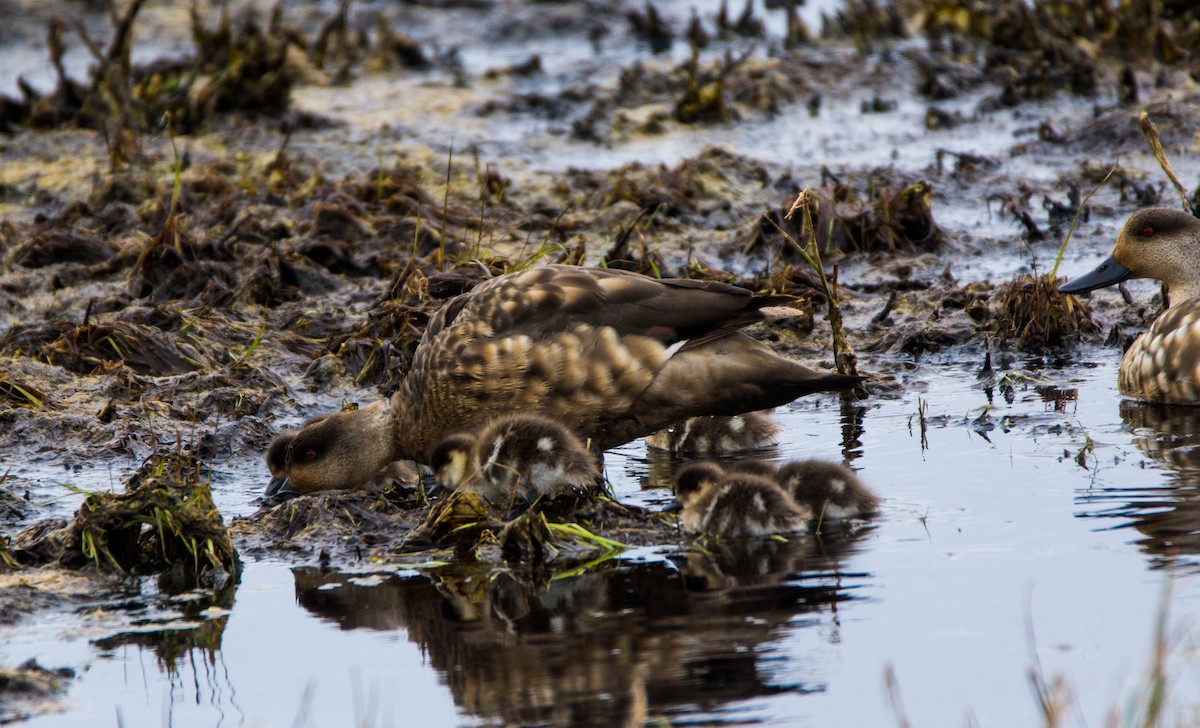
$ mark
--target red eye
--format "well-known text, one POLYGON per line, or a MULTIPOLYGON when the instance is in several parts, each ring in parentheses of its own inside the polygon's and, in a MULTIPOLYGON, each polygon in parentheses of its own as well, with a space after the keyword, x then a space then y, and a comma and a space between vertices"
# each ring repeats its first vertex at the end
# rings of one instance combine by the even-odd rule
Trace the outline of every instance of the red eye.
POLYGON ((1154 237, 1156 231, 1153 227, 1147 226, 1141 230, 1141 235, 1146 238, 1154 237))
POLYGON ((305 460, 310 461, 315 460, 318 456, 317 451, 313 449, 309 449, 305 451, 304 456, 305 460))

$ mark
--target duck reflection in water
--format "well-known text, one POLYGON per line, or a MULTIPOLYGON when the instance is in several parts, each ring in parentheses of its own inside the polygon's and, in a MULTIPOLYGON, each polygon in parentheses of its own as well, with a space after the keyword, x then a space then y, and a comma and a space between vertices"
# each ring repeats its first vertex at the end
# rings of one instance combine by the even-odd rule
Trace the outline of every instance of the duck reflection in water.
POLYGON ((741 561, 714 554, 717 565, 702 573, 686 563, 683 572, 669 561, 605 562, 578 573, 525 566, 512 568, 460 563, 409 576, 390 575, 374 584, 351 575, 305 567, 294 571, 298 601, 304 608, 347 629, 402 630, 422 650, 463 712, 489 723, 551 725, 635 725, 708 713, 729 721, 734 704, 786 691, 823 691, 818 659, 800 669, 779 670, 778 657, 764 657, 786 633, 819 627, 824 639, 839 603, 850 600, 866 580, 863 575, 843 573, 836 554, 814 554, 811 542, 772 542, 771 554, 754 557, 748 571, 758 575, 722 584, 709 578, 711 569, 747 568, 741 561), (779 682, 784 674, 809 676, 802 682, 779 682))
POLYGON ((1090 486, 1078 499, 1082 504, 1105 506, 1100 510, 1085 512, 1084 517, 1128 519, 1121 527, 1133 526, 1144 536, 1137 542, 1156 567, 1200 569, 1200 506, 1200 407, 1162 405, 1124 400, 1120 404, 1120 416, 1133 435, 1133 443, 1155 465, 1168 471, 1168 478, 1151 486, 1115 487, 1090 486))

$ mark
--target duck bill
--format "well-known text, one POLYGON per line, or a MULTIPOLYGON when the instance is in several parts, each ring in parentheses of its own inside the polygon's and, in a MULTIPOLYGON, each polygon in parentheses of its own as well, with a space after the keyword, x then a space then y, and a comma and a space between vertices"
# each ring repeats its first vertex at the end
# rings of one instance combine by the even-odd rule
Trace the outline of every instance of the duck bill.
POLYGON ((1116 284, 1133 277, 1133 273, 1118 263, 1114 258, 1110 256, 1092 271, 1065 284, 1061 285, 1058 289, 1061 294, 1079 294, 1116 284))
POLYGON ((281 477, 272 477, 264 493, 265 498, 279 497, 280 499, 299 494, 292 490, 287 478, 281 477))
POLYGON ((683 508, 682 503, 677 500, 670 503, 663 508, 660 512, 667 513, 675 513, 682 512, 683 508))

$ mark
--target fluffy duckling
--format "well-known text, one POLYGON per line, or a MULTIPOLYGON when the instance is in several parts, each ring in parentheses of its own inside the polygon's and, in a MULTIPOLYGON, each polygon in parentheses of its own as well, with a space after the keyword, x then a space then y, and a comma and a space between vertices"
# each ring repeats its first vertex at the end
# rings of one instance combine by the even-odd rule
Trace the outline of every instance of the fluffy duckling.
POLYGON ((813 459, 791 462, 780 467, 776 476, 777 483, 798 504, 809 509, 818 518, 824 521, 866 517, 878 512, 880 499, 858 477, 852 469, 841 463, 813 459))
POLYGON ((405 379, 392 397, 355 410, 334 413, 302 428, 284 450, 283 467, 291 490, 302 493, 363 484, 393 460, 424 458, 444 435, 477 426, 507 412, 534 412, 547 415, 603 451, 692 416, 731 415, 781 405, 807 393, 848 389, 860 383, 861 378, 816 371, 780 356, 739 330, 754 322, 792 313, 790 297, 755 295, 744 289, 716 282, 653 278, 619 270, 547 265, 498 276, 445 303, 430 320, 405 379))
POLYGON ((725 455, 743 451, 766 448, 776 444, 779 427, 765 412, 749 412, 739 415, 693 417, 656 432, 646 438, 646 444, 650 447, 667 451, 674 455, 725 455))
POLYGON ((509 506, 517 502, 531 504, 543 495, 552 496, 567 490, 586 491, 594 488, 600 476, 596 460, 575 435, 557 422, 537 414, 504 415, 475 432, 456 433, 443 438, 433 449, 429 458, 431 467, 440 482, 451 489, 472 490, 493 505, 509 506))
POLYGON ((797 504, 770 479, 745 473, 727 471, 712 461, 697 461, 681 467, 676 476, 675 492, 678 503, 676 510, 681 510, 681 523, 685 531, 723 537, 757 537, 782 533, 804 532, 813 514, 807 508, 797 504))
POLYGON ((1181 211, 1167 208, 1149 208, 1132 214, 1120 231, 1112 255, 1094 270, 1059 287, 1059 292, 1073 294, 1090 291, 1136 277, 1156 279, 1168 285, 1170 305, 1127 350, 1119 367, 1118 386, 1121 395, 1149 402, 1192 405, 1200 403, 1200 246, 1200 220, 1181 211))
POLYGON ((769 461, 756 458, 749 458, 723 462, 722 467, 728 472, 752 475, 775 481, 778 473, 777 467, 769 461))

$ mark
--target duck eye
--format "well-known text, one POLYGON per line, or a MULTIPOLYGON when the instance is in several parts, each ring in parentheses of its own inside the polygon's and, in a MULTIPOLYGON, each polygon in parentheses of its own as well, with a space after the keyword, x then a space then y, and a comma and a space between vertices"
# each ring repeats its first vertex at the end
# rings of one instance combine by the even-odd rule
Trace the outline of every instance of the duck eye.
POLYGON ((304 453, 304 460, 309 461, 315 460, 318 456, 318 452, 314 449, 307 449, 304 453))
POLYGON ((1146 238, 1154 237, 1156 231, 1152 226, 1146 226, 1141 231, 1141 235, 1146 238))

